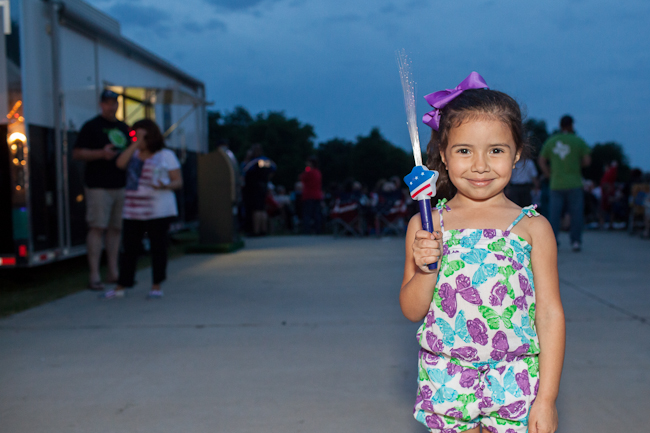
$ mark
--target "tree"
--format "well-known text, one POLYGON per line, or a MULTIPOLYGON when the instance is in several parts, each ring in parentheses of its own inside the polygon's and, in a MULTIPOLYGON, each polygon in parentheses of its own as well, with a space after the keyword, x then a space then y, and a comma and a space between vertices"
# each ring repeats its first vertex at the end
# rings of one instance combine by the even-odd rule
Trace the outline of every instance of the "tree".
MULTIPOLYGON (((264 149, 265 155, 272 159, 277 165, 278 169, 273 179, 274 184, 282 185, 288 189, 292 189, 300 174, 304 169, 307 158, 315 153, 313 139, 315 135, 313 126, 308 124, 302 124, 295 118, 287 118, 283 112, 270 112, 266 114, 260 113, 249 126, 249 136, 250 144, 260 143, 264 149)), ((239 157, 244 157, 240 151, 239 157)), ((249 150, 247 146, 243 151, 249 150)))
POLYGON ((255 143, 261 144, 266 156, 274 160, 278 168, 273 179, 274 183, 292 190, 300 174, 304 169, 306 159, 313 154, 318 157, 324 184, 342 183, 351 177, 372 188, 379 179, 397 175, 401 177, 409 173, 413 165, 413 160, 410 153, 392 144, 381 135, 378 128, 373 128, 367 136, 358 136, 356 142, 335 138, 322 143, 316 149, 313 141, 315 136, 313 125, 300 123, 297 118, 287 118, 284 112, 259 113, 254 118, 244 107, 235 107, 234 111, 222 113, 218 111, 208 112, 209 143, 211 151, 226 140, 230 148, 240 162, 244 160, 247 151, 255 143))
POLYGON ((335 138, 318 145, 316 152, 317 157, 319 161, 320 169, 324 180, 328 182, 343 183, 349 178, 354 178, 354 172, 352 162, 354 147, 354 143, 343 139, 335 138))
POLYGON ((592 180, 598 186, 605 171, 605 167, 613 161, 618 161, 618 181, 625 181, 629 178, 630 170, 628 159, 621 144, 614 142, 607 142, 605 143, 598 143, 593 146, 591 153, 591 165, 583 169, 583 174, 586 178, 592 180))
POLYGON ((362 183, 367 185, 371 188, 376 184, 379 179, 386 178, 396 175, 402 177, 409 173, 413 166, 412 156, 402 149, 395 146, 384 138, 380 133, 378 128, 373 128, 368 136, 359 136, 352 155, 353 171, 354 177, 362 183))
POLYGON ((546 123, 544 120, 538 120, 530 117, 524 124, 526 134, 531 147, 531 151, 530 158, 535 161, 536 161, 540 151, 545 141, 548 139, 549 135, 546 123))
POLYGON ((253 144, 261 144, 265 154, 277 164, 278 169, 273 179, 274 183, 291 189, 304 168, 306 159, 314 153, 313 139, 315 135, 312 125, 302 124, 295 118, 287 118, 283 112, 276 112, 260 113, 253 118, 245 108, 237 107, 231 112, 222 113, 218 111, 208 112, 209 141, 211 150, 215 149, 223 139, 228 142, 229 147, 240 162, 244 160, 247 152, 253 144))
POLYGON ((215 150, 222 141, 227 141, 230 148, 239 159, 242 149, 248 149, 251 145, 249 137, 249 128, 253 121, 252 117, 245 108, 238 106, 231 112, 226 112, 224 116, 218 111, 208 111, 208 118, 209 150, 215 150))

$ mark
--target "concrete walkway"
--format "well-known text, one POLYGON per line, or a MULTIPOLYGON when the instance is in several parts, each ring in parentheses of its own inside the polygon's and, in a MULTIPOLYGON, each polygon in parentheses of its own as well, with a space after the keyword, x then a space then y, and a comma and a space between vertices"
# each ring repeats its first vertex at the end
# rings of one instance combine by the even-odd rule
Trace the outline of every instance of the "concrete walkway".
MULTIPOLYGON (((403 266, 403 241, 399 239, 334 239, 327 237, 281 237, 248 240, 246 249, 231 255, 208 256, 190 255, 170 262, 165 300, 145 301, 150 270, 141 271, 136 278, 141 282, 126 298, 100 302, 93 293, 83 292, 0 321, 0 429, 3 433, 102 432, 209 432, 240 433, 425 432, 410 416, 416 387, 416 327, 402 316, 397 301, 403 266)), ((650 396, 650 243, 621 233, 586 233, 583 253, 577 254, 561 249, 559 257, 562 293, 568 322, 568 347, 560 399, 560 432, 582 433, 647 431, 650 396)))

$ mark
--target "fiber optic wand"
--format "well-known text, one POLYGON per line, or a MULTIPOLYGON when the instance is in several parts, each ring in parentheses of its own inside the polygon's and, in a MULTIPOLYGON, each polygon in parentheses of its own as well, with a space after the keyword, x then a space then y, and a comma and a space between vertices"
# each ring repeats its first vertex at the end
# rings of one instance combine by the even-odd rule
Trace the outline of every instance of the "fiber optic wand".
MULTIPOLYGON (((397 59, 404 96, 404 100, 407 118, 407 124, 412 146, 415 165, 413 169, 404 179, 409 189, 412 199, 418 201, 422 225, 423 229, 431 233, 434 231, 431 208, 431 198, 436 195, 436 185, 439 175, 437 171, 426 168, 422 163, 421 149, 416 121, 415 84, 411 76, 410 63, 403 49, 397 55, 397 59)), ((437 269, 437 263, 428 264, 428 269, 433 270, 437 269)))

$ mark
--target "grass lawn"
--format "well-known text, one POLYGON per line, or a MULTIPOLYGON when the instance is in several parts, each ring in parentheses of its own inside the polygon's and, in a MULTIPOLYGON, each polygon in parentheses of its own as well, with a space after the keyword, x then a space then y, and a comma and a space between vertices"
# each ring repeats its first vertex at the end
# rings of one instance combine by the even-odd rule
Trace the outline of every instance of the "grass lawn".
MULTIPOLYGON (((4 317, 63 297, 70 294, 86 289, 88 281, 88 268, 86 255, 78 257, 31 268, 0 269, 0 317, 4 317)), ((186 248, 196 241, 196 233, 179 233, 172 236, 169 249, 169 259, 183 255, 186 248)), ((140 257, 137 268, 141 269, 150 266, 150 259, 148 255, 140 257)), ((106 276, 106 268, 102 265, 102 275, 106 276)))

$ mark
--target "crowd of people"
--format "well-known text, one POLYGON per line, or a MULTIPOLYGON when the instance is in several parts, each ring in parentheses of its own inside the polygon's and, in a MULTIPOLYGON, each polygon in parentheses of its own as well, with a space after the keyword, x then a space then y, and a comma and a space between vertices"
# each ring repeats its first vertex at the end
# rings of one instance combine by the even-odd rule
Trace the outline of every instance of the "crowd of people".
MULTIPOLYGON (((133 286, 137 259, 145 237, 151 246, 153 279, 148 298, 162 298, 161 284, 166 276, 168 235, 170 223, 178 214, 175 192, 183 186, 179 162, 174 153, 166 148, 162 133, 154 121, 144 119, 130 127, 116 118, 118 95, 106 89, 100 97, 101 114, 84 125, 75 144, 73 158, 87 163, 84 177, 88 230, 87 241, 90 290, 104 291, 104 282, 116 285, 101 295, 105 298, 122 297, 125 289, 133 286), (103 248, 107 253, 108 277, 103 282, 98 270, 103 248)), ((323 180, 316 157, 306 158, 304 171, 297 178, 292 191, 272 182, 277 165, 265 155, 261 144, 254 144, 241 164, 242 200, 239 211, 241 228, 250 236, 263 236, 270 233, 315 234, 338 232, 358 236, 404 235, 409 220, 419 209, 399 175, 381 179, 371 188, 354 179, 339 183, 330 183, 323 189, 323 180)), ((564 116, 560 122, 560 131, 545 142, 537 160, 521 157, 514 165, 510 182, 505 191, 506 196, 521 207, 533 204, 548 217, 559 245, 560 232, 568 229, 572 251, 581 251, 583 228, 639 230, 643 238, 650 238, 650 174, 634 168, 626 182, 620 182, 618 161, 609 161, 598 184, 583 178, 581 169, 591 164, 590 147, 574 133, 572 116, 564 116)))
POLYGON ((637 229, 641 229, 642 236, 647 239, 650 234, 650 173, 645 174, 639 169, 633 169, 626 180, 620 180, 618 160, 610 160, 603 169, 604 174, 597 183, 583 178, 582 169, 591 165, 590 149, 584 141, 574 133, 573 118, 567 114, 560 121, 560 132, 549 137, 544 144, 537 161, 540 171, 532 160, 519 160, 515 167, 506 194, 511 200, 521 206, 532 203, 537 205, 539 210, 549 218, 557 239, 561 230, 568 230, 572 249, 579 252, 581 248, 583 227, 594 230, 606 230, 627 229, 631 233, 635 233, 637 229))
POLYGON ((589 201, 586 213, 589 221, 588 228, 595 229, 609 230, 626 229, 632 234, 639 232, 643 238, 650 239, 650 172, 645 173, 638 168, 632 169, 627 181, 622 182, 617 179, 618 165, 617 161, 612 161, 606 168, 599 184, 589 181, 585 182, 585 194, 589 201))
MULTIPOLYGON (((404 233, 410 217, 419 211, 401 178, 396 175, 388 179, 380 179, 372 188, 352 178, 341 183, 329 182, 325 188, 316 157, 309 157, 305 164, 305 170, 296 181, 291 192, 281 185, 274 185, 272 175, 277 168, 274 163, 264 156, 260 145, 254 145, 242 164, 243 188, 242 224, 246 233, 256 236, 272 233, 304 234, 337 233, 360 236, 378 236, 404 233)), ((596 183, 582 178, 582 169, 591 164, 590 147, 573 131, 573 118, 567 115, 560 120, 560 132, 550 137, 543 146, 538 159, 523 157, 517 161, 512 171, 512 176, 505 192, 508 198, 523 208, 534 203, 540 212, 548 217, 558 237, 562 231, 569 231, 570 246, 575 252, 581 249, 583 229, 621 230, 626 228, 631 232, 640 231, 642 237, 650 237, 650 174, 634 168, 628 181, 619 181, 617 160, 609 162, 600 181, 596 183)))
POLYGON ((255 143, 249 150, 240 167, 242 182, 242 201, 239 209, 240 225, 245 233, 251 236, 264 236, 268 234, 289 233, 320 234, 323 230, 323 222, 322 205, 323 201, 322 182, 322 176, 315 157, 307 158, 304 171, 300 175, 295 184, 292 192, 288 195, 284 186, 273 184, 272 179, 277 169, 275 162, 265 156, 262 146, 255 143))
POLYGON ((347 233, 361 236, 404 233, 408 220, 417 210, 417 205, 411 199, 405 186, 399 177, 394 176, 389 179, 380 179, 372 189, 353 179, 349 179, 343 183, 330 182, 327 187, 323 188, 321 175, 316 157, 311 157, 306 161, 305 168, 293 186, 293 191, 288 191, 283 185, 273 185, 272 174, 276 165, 271 161, 269 170, 260 169, 259 163, 243 162, 242 167, 243 186, 242 191, 243 198, 240 213, 240 221, 245 233, 251 236, 262 236, 268 234, 320 234, 333 232, 337 221, 345 223, 347 233), (263 190, 264 200, 257 194, 257 208, 252 203, 253 193, 250 186, 259 176, 266 180, 263 189, 260 183, 259 192, 263 190), (251 219, 253 214, 259 210, 265 214, 263 226, 256 226, 251 219))

